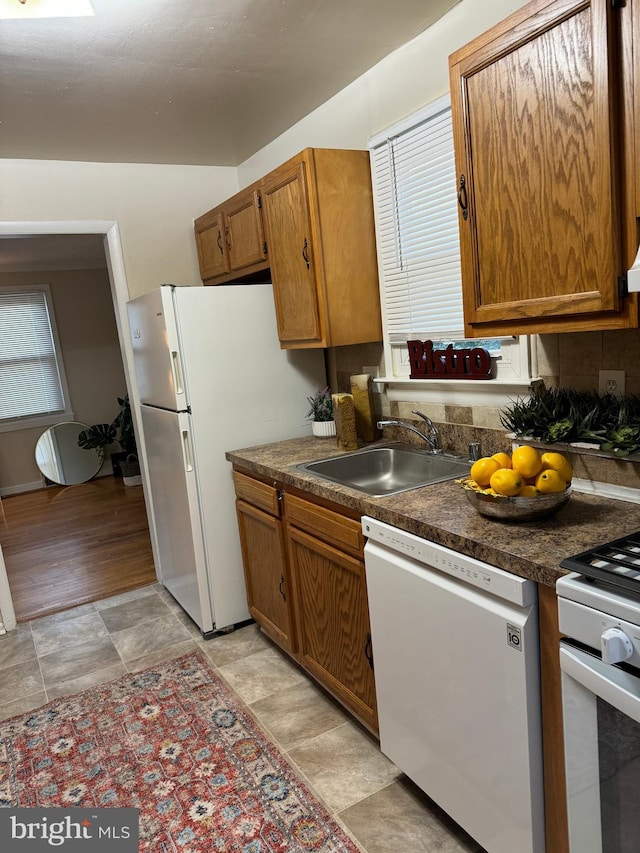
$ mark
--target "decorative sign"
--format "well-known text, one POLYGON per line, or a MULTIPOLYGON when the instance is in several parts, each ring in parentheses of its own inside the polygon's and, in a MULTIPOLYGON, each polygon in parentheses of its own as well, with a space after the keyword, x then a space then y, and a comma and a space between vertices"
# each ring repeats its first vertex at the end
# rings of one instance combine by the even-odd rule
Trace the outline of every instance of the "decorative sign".
POLYGON ((491 357, 488 351, 481 347, 456 349, 450 343, 445 350, 434 350, 432 340, 424 341, 407 341, 410 366, 410 379, 480 379, 485 380, 492 379, 492 366, 491 357))

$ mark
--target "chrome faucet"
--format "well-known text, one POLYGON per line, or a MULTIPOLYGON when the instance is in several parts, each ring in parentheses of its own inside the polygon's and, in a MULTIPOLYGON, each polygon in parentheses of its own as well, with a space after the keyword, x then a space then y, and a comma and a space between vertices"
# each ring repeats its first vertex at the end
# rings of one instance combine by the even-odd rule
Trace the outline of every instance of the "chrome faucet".
POLYGON ((427 431, 425 432, 407 422, 395 419, 381 420, 377 422, 377 426, 380 430, 385 426, 399 426, 414 432, 428 444, 432 453, 439 454, 443 453, 441 446, 439 431, 430 418, 421 412, 416 411, 411 412, 421 418, 426 424, 427 431))

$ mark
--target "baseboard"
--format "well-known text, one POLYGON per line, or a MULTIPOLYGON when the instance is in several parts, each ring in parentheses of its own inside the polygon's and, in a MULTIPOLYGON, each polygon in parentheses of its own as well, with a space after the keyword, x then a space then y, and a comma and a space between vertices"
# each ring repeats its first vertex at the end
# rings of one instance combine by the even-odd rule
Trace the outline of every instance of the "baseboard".
MULTIPOLYGON (((7 496, 45 488, 51 485, 56 485, 49 483, 50 484, 45 483, 44 478, 37 481, 9 486, 0 486, 0 497, 7 496)), ((113 476, 113 472, 109 466, 100 470, 95 476, 98 477, 113 476)))
POLYGON ((0 486, 0 497, 7 496, 44 488, 44 482, 42 479, 37 481, 10 486, 0 486))

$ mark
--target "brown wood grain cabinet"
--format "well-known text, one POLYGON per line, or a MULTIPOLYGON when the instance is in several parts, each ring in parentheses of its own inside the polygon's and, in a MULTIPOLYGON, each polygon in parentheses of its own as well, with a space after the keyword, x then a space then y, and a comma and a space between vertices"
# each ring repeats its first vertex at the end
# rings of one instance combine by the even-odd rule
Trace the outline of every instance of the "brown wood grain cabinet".
POLYGON ((283 523, 281 519, 281 503, 279 491, 273 486, 234 471, 234 482, 236 494, 236 510, 238 521, 249 610, 251 615, 270 637, 289 653, 296 652, 292 602, 283 523))
POLYGON ((202 283, 215 284, 237 280, 268 268, 267 251, 262 219, 260 194, 257 184, 253 184, 212 210, 195 220, 194 229, 202 283))
POLYGON ((621 278, 633 259, 637 245, 634 166, 633 89, 631 54, 631 4, 619 8, 609 0, 534 0, 450 57, 450 78, 458 187, 465 332, 471 336, 637 327, 636 295, 624 297, 621 278))
POLYGON ((261 191, 280 342, 283 348, 329 347, 381 340, 381 322, 370 169, 368 152, 336 149, 306 149, 265 177, 261 183, 261 191))
POLYGON ((285 508, 287 535, 299 633, 299 658, 303 666, 335 696, 341 701, 372 731, 377 732, 377 713, 374 670, 363 550, 364 544, 360 522, 293 495, 285 494, 285 508))
POLYGON ((201 217, 196 221, 194 229, 201 277, 204 282, 226 275, 230 270, 228 253, 225 235, 224 217, 221 210, 213 210, 201 217))
POLYGON ((377 735, 377 710, 364 561, 364 540, 359 521, 327 507, 282 491, 276 486, 234 470, 237 512, 250 613, 260 627, 371 731, 377 735))
POLYGON ((252 187, 240 193, 226 203, 224 208, 225 224, 225 233, 230 262, 230 268, 237 271, 264 264, 267 256, 267 246, 265 241, 261 210, 261 198, 257 187, 252 187))

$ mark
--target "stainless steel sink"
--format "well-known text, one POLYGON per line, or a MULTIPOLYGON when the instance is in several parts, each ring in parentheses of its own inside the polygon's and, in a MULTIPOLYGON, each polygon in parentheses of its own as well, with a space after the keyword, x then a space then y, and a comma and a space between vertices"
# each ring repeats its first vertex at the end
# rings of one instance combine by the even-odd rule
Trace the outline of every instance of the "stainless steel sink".
POLYGON ((410 445, 391 444, 371 447, 350 453, 298 465, 294 467, 325 480, 337 483, 375 497, 387 496, 458 477, 468 476, 470 464, 459 457, 442 454, 437 455, 410 445))

